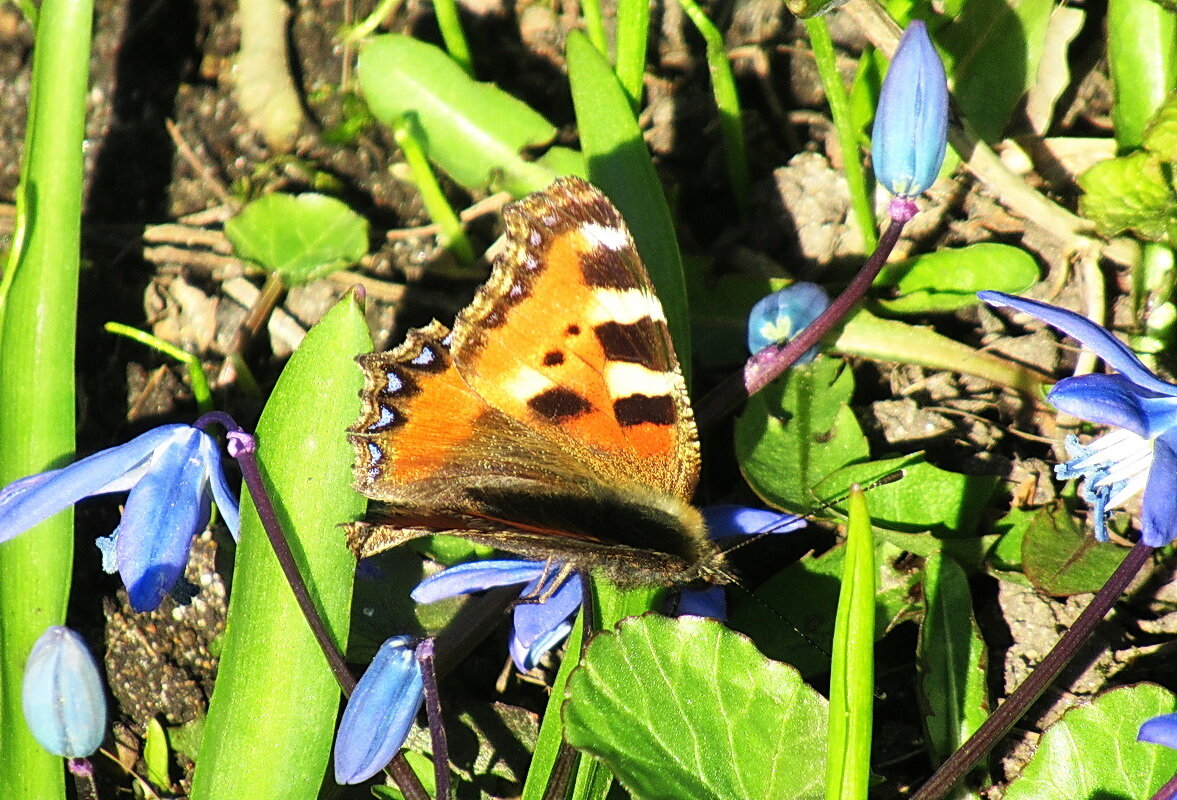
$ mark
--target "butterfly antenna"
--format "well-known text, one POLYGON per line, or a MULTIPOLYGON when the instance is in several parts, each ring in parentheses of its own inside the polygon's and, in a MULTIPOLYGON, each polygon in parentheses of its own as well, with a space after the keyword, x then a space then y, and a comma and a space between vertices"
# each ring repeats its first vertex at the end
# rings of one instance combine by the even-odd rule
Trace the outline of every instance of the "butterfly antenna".
MULTIPOLYGON (((765 536, 789 532, 803 528, 807 521, 815 518, 823 512, 844 502, 850 496, 851 486, 831 499, 827 499, 804 515, 789 515, 760 530, 752 532, 740 538, 740 540, 721 550, 725 555, 760 540, 765 536)), ((876 488, 896 482, 905 477, 905 470, 899 469, 890 472, 862 487, 862 491, 870 491, 876 488)))

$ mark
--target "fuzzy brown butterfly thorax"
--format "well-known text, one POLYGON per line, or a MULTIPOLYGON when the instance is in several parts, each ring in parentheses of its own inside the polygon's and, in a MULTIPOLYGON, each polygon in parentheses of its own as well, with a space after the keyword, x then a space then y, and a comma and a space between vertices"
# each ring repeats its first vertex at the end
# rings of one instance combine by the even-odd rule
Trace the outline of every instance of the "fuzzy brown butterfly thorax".
POLYGON ((690 404, 663 310, 629 232, 616 208, 591 183, 567 177, 505 209, 506 245, 471 304, 457 315, 452 333, 439 322, 413 331, 395 350, 358 357, 365 374, 360 420, 348 431, 356 453, 356 490, 384 504, 382 521, 349 525, 349 543, 361 557, 428 533, 450 533, 531 558, 556 561, 575 568, 600 571, 621 585, 730 581, 721 553, 707 537, 701 514, 689 504, 699 472, 698 439, 690 404))

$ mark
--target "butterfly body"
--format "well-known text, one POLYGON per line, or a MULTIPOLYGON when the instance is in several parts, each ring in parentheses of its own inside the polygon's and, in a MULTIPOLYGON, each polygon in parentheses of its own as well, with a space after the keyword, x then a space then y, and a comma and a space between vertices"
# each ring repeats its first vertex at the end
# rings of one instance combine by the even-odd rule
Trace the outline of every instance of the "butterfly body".
POLYGON ((365 374, 361 419, 348 431, 356 452, 356 488, 366 496, 384 502, 381 521, 349 525, 349 544, 362 557, 419 536, 445 532, 530 558, 554 560, 575 569, 599 571, 622 586, 730 581, 722 555, 708 538, 700 513, 689 504, 699 472, 698 437, 682 376, 659 301, 620 214, 600 192, 583 180, 568 177, 504 210, 508 244, 471 304, 458 315, 452 332, 438 322, 410 332, 405 343, 391 351, 358 357, 365 374))

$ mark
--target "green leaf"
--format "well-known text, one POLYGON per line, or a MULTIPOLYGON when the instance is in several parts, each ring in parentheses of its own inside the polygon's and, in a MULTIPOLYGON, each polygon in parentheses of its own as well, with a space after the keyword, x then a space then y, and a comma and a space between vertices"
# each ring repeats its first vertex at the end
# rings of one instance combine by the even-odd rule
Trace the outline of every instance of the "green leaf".
POLYGON ((1079 176, 1078 182, 1084 193, 1080 199, 1080 213, 1094 222, 1104 235, 1115 235, 1129 229, 1147 240, 1172 242, 1171 232, 1177 215, 1177 197, 1170 182, 1171 167, 1149 151, 1139 151, 1126 156, 1098 163, 1079 176))
MULTIPOLYGON (((228 614, 224 648, 192 787, 192 800, 255 796, 263 786, 267 795, 292 800, 317 798, 328 760, 341 691, 288 586, 249 496, 243 498, 241 531, 228 614)), ((258 460, 298 566, 339 648, 346 649, 355 561, 338 526, 362 515, 367 501, 350 487, 353 452, 343 432, 358 417, 362 375, 352 359, 372 346, 363 313, 352 295, 347 295, 310 331, 283 371, 258 424, 258 460)))
POLYGON ((1117 144, 1122 149, 1134 148, 1141 144, 1145 127, 1167 94, 1174 86, 1174 77, 1177 72, 1177 24, 1173 12, 1150 0, 1109 0, 1107 12, 1107 60, 1113 87, 1114 102, 1112 116, 1117 144))
MULTIPOLYGON (((752 597, 735 593, 730 602, 729 625, 749 635, 766 655, 793 665, 806 675, 828 671, 835 616, 845 561, 845 546, 839 545, 815 558, 808 557, 787 567, 760 586, 752 597)), ((914 593, 921 575, 903 564, 908 551, 884 539, 875 542, 875 562, 880 566, 879 591, 876 596, 876 636, 880 636, 895 624, 915 611, 914 593)))
POLYGON ((924 570, 924 616, 917 646, 921 705, 927 740, 935 760, 942 760, 957 749, 988 716, 989 705, 986 688, 987 651, 973 613, 971 597, 966 575, 951 557, 938 553, 928 558, 924 570))
POLYGON ((934 32, 933 37, 942 50, 955 96, 964 114, 985 141, 995 141, 1000 137, 1017 102, 1035 81, 1044 46, 1053 0, 968 0, 955 20, 934 32))
POLYGON ((628 224, 664 309, 675 349, 689 387, 692 359, 685 279, 674 224, 663 190, 628 98, 607 61, 582 32, 572 31, 568 35, 567 54, 570 86, 589 177, 614 202, 628 224))
POLYGON ((361 52, 357 69, 362 90, 375 116, 387 125, 407 111, 415 111, 426 136, 425 148, 430 159, 459 183, 471 190, 503 189, 518 197, 549 185, 559 174, 524 157, 528 150, 549 145, 556 133, 554 126, 526 104, 490 84, 476 82, 439 48, 408 36, 389 34, 372 38, 361 52))
POLYGON ((869 455, 868 443, 848 403, 855 387, 852 372, 838 359, 819 357, 812 364, 791 369, 784 378, 751 398, 744 411, 736 420, 735 449, 742 473, 752 488, 770 505, 795 513, 808 513, 821 503, 812 490, 818 483, 846 465, 866 459, 869 455))
MULTIPOLYGON (((967 537, 973 533, 980 517, 980 512, 1000 480, 995 476, 975 476, 946 471, 926 462, 922 453, 909 456, 851 465, 831 474, 814 486, 814 493, 820 497, 835 496, 853 484, 870 485, 898 471, 903 475, 898 479, 872 488, 870 492, 871 516, 875 527, 910 533, 930 532, 939 537, 967 537)), ((834 507, 844 513, 846 505, 844 501, 834 507)))
POLYGON ((981 377, 1036 399, 1043 397, 1045 376, 1041 373, 963 344, 947 337, 926 326, 912 325, 898 320, 884 319, 871 314, 864 308, 859 308, 846 323, 830 348, 836 352, 881 361, 908 363, 981 377))
POLYGON ((1171 92, 1149 122, 1143 134, 1143 147, 1169 163, 1177 162, 1177 92, 1171 92))
POLYGON ((1126 548, 1109 542, 1101 543, 1079 528, 1069 510, 1060 502, 1041 509, 1034 517, 1027 528, 1022 545, 1022 567, 1025 574, 1039 591, 1055 596, 1064 596, 1098 591, 1115 570, 1128 552, 1126 548))
POLYGON ((143 757, 146 767, 146 778, 152 786, 168 791, 171 786, 169 771, 170 752, 166 733, 158 719, 153 718, 148 721, 143 751, 143 757))
MULTIPOLYGON (((16 227, 0 278, 0 460, 0 485, 67 463, 74 452, 78 399, 75 386, 80 231, 85 170, 83 158, 94 7, 90 0, 46 0, 38 5, 38 21, 16 210, 16 227)), ((74 550, 77 546, 72 508, 44 522, 0 548, 0 714, 3 733, 0 748, 0 785, 6 800, 53 800, 66 797, 61 758, 49 754, 32 736, 21 714, 22 675, 32 647, 48 625, 63 624, 69 602, 74 550)), ((9 115, 19 116, 17 93, 8 91, 9 115)))
POLYGON ((870 765, 874 695, 874 649, 878 577, 872 528, 865 493, 856 485, 851 491, 846 546, 846 564, 842 579, 836 616, 831 663, 828 753, 833 754, 827 761, 826 797, 851 799, 867 797, 871 774, 870 765))
POLYGON ((975 306, 977 302, 976 293, 985 289, 1017 294, 1029 288, 1039 279, 1039 268, 1034 258, 1023 249, 996 243, 981 243, 959 248, 950 248, 887 265, 874 283, 874 287, 885 286, 894 287, 896 296, 892 299, 881 299, 877 301, 885 311, 896 314, 923 314, 931 312, 947 312, 975 306))
POLYGON ((225 223, 224 232, 239 257, 255 262, 268 271, 280 274, 287 286, 297 286, 357 262, 369 252, 368 222, 342 202, 329 196, 313 193, 298 194, 272 193, 247 204, 239 214, 225 223))
POLYGON ((569 743, 601 759, 637 799, 745 800, 749 798, 820 798, 825 766, 826 703, 790 666, 766 659, 747 639, 713 620, 694 617, 670 619, 655 614, 625 620, 615 629, 595 636, 569 682, 564 710, 569 743))
POLYGON ((1010 784, 1003 800, 1040 800, 1044 798, 1115 798, 1119 800, 1149 800, 1177 771, 1177 752, 1165 746, 1135 741, 1139 726, 1150 717, 1177 711, 1177 698, 1168 690, 1153 684, 1144 683, 1106 691, 1089 704, 1073 708, 1043 734, 1032 757, 1019 777, 1010 784))

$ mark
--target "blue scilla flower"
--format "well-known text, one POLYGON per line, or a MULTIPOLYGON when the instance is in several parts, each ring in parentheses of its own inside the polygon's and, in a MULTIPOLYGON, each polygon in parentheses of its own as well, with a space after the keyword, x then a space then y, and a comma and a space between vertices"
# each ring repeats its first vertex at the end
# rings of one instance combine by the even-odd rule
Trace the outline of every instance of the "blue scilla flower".
POLYGON ((882 87, 872 134, 872 162, 878 181, 897 197, 910 198, 920 194, 933 183, 943 163, 947 140, 948 94, 944 68, 922 21, 916 20, 908 25, 893 56, 882 87))
POLYGON ((565 639, 572 628, 572 619, 583 601, 583 586, 579 576, 562 574, 559 567, 542 562, 517 559, 489 559, 458 564, 427 578, 412 591, 411 598, 418 603, 431 603, 446 598, 483 591, 493 588, 526 584, 520 595, 525 598, 543 598, 543 602, 519 602, 513 609, 512 633, 509 648, 511 656, 518 669, 524 673, 533 669, 546 653, 565 639))
POLYGON ((422 670, 415 653, 417 639, 406 636, 397 636, 386 640, 357 684, 343 713, 334 747, 335 777, 338 784, 353 784, 363 782, 383 768, 401 748, 422 705, 424 694, 422 670))
MULTIPOLYGON (((749 314, 747 338, 749 351, 754 354, 770 345, 787 342, 815 320, 829 305, 829 297, 823 288, 816 284, 808 282, 797 282, 767 295, 756 303, 749 314)), ((796 363, 810 363, 816 356, 819 347, 815 345, 798 358, 796 363)))
MULTIPOLYGON (((561 643, 571 631, 574 616, 582 603, 584 587, 578 575, 565 575, 558 564, 516 559, 491 559, 460 564, 446 569, 424 580, 410 595, 418 603, 429 603, 446 598, 504 586, 527 584, 521 592, 523 598, 543 598, 543 602, 521 602, 514 606, 512 632, 509 649, 516 667, 524 673, 533 669, 546 653, 561 643)), ((718 505, 702 509, 710 534, 714 539, 761 533, 785 533, 805 526, 805 519, 796 516, 732 505, 718 505)), ((721 586, 701 590, 686 590, 682 594, 677 612, 723 619, 725 615, 725 598, 721 586)))
POLYGON ((120 523, 112 535, 98 540, 107 572, 119 571, 134 609, 141 612, 155 609, 181 576, 186 563, 192 539, 208 522, 213 497, 234 537, 239 529, 239 507, 225 480, 217 443, 208 433, 188 425, 174 424, 152 429, 126 443, 91 455, 67 467, 26 477, 0 489, 0 543, 7 541, 86 497, 106 493, 130 491, 120 523))
POLYGON ((1142 543, 1156 548, 1168 544, 1177 536, 1177 386, 1163 381, 1150 372, 1128 347, 1103 328, 1076 313, 1044 303, 986 290, 978 295, 990 305, 1010 307, 1036 317, 1080 341, 1117 370, 1119 374, 1091 374, 1061 380, 1051 390, 1047 399, 1059 410, 1088 421, 1117 429, 1083 445, 1072 435, 1065 443, 1071 460, 1056 466, 1056 473, 1061 479, 1084 478, 1083 496, 1092 504, 1096 539, 1107 540, 1106 514, 1143 489, 1142 516, 1142 543))
POLYGON ((51 754, 68 758, 84 758, 96 752, 104 737, 107 715, 106 699, 98 666, 81 636, 65 626, 51 626, 39 637, 32 649, 26 665, 22 686, 22 703, 25 720, 34 738, 51 754))

